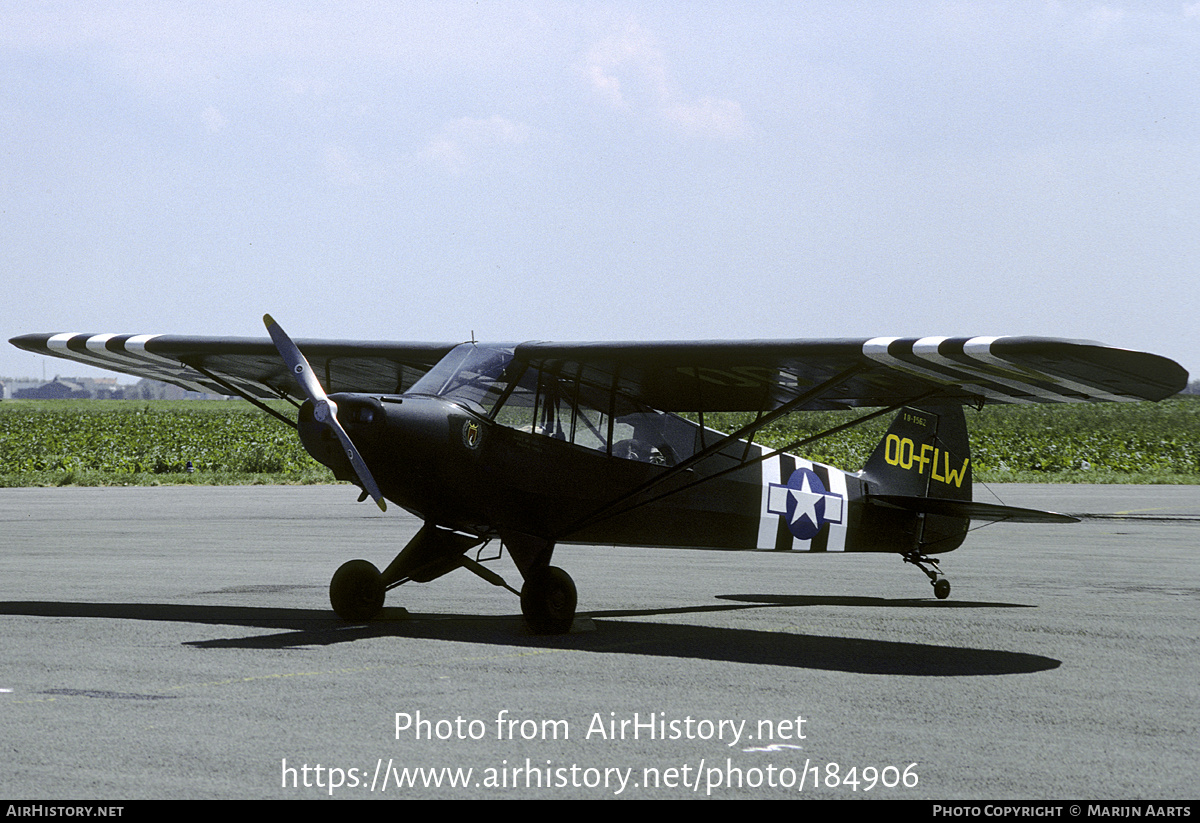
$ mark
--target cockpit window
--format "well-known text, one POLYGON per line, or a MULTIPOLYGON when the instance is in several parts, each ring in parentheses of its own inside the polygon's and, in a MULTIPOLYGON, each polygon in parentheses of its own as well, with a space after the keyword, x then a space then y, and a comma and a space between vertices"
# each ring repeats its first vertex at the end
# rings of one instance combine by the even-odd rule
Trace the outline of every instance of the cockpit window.
POLYGON ((520 431, 570 443, 592 450, 629 460, 671 466, 695 452, 698 427, 674 415, 651 409, 607 388, 586 383, 571 375, 531 367, 520 376, 493 418, 497 423, 520 431))
POLYGON ((415 394, 425 394, 453 399, 485 414, 489 414, 507 387, 511 377, 506 373, 513 361, 513 349, 503 347, 488 347, 465 343, 451 350, 439 363, 412 386, 408 393, 415 394))
POLYGON ((608 410, 610 399, 608 393, 531 367, 521 377, 506 401, 496 414, 496 422, 515 429, 573 443, 596 451, 607 451, 609 436, 608 410))
POLYGON ((539 368, 514 361, 514 348, 465 343, 454 348, 407 392, 448 398, 496 421, 499 425, 565 442, 624 459, 671 466, 695 453, 698 427, 674 415, 653 410, 611 389, 584 382, 578 376, 539 368))

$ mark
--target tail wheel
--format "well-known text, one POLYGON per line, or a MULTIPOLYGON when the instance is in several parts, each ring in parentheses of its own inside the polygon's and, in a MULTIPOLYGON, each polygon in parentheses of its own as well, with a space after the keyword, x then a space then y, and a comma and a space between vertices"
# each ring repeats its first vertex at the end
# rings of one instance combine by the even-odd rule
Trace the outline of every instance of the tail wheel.
POLYGON ((945 599, 949 596, 951 588, 950 583, 942 574, 936 558, 921 554, 919 550, 914 550, 902 555, 904 562, 916 565, 929 579, 937 599, 945 599))
POLYGON ((537 634, 563 634, 569 631, 573 622, 577 603, 577 590, 571 577, 562 568, 547 566, 531 572, 526 578, 520 594, 522 612, 529 629, 537 634))
POLYGON ((373 564, 365 560, 357 559, 344 564, 335 572, 330 585, 330 599, 333 610, 342 619, 350 621, 364 621, 375 617, 382 609, 386 593, 381 574, 373 564))

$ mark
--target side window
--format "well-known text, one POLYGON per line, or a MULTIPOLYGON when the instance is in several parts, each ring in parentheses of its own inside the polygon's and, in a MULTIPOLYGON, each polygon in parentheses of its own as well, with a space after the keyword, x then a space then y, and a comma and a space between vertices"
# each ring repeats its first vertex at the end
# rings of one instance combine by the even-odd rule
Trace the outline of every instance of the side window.
POLYGON ((554 376, 543 372, 539 383, 537 399, 535 432, 562 441, 570 441, 573 415, 570 402, 571 386, 554 376))
POLYGON ((609 436, 609 393, 576 383, 577 394, 573 404, 574 414, 572 430, 572 442, 590 449, 607 452, 609 436))
POLYGON ((593 450, 608 453, 608 417, 606 409, 608 402, 608 394, 574 381, 543 372, 539 384, 535 432, 593 450))
POLYGON ((531 368, 526 371, 495 415, 496 423, 528 433, 537 434, 603 452, 608 450, 607 394, 550 373, 531 368))
POLYGON ((495 413, 494 420, 504 426, 528 433, 535 432, 535 413, 538 385, 538 370, 527 368, 517 382, 510 394, 495 413))
POLYGON ((615 456, 668 466, 672 466, 694 454, 696 437, 695 426, 682 419, 667 413, 650 410, 643 407, 628 411, 615 417, 613 432, 613 452, 615 456))
POLYGON ((529 367, 494 415, 497 423, 523 432, 540 435, 625 459, 667 466, 672 466, 695 453, 698 427, 674 415, 653 410, 608 389, 582 383, 575 379, 529 367))

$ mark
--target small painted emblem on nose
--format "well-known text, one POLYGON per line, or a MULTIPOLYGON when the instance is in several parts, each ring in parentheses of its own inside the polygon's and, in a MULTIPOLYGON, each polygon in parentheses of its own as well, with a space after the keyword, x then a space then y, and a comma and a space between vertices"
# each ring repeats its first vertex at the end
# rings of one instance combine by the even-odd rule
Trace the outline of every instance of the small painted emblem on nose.
POLYGON ((482 430, 478 422, 469 420, 464 423, 462 435, 464 445, 470 449, 474 449, 478 447, 481 441, 482 430))

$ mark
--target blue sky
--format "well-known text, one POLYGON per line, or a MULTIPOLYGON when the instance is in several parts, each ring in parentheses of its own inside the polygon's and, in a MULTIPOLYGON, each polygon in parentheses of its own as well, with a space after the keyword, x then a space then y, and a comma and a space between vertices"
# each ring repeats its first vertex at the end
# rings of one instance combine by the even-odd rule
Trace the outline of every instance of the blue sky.
MULTIPOLYGON (((1161 353, 1200 370, 1200 97, 1200 2, 800 3, 440 2, 254 2, 5 3, 0 8, 0 266, 7 289, 0 313, 0 336, 56 331, 265 335, 260 316, 270 311, 294 337, 431 340, 715 339, 1021 334, 1084 338, 1161 353)), ((2 346, 0 376, 41 375, 41 358, 2 346)), ((47 375, 99 373, 49 360, 47 375)))

